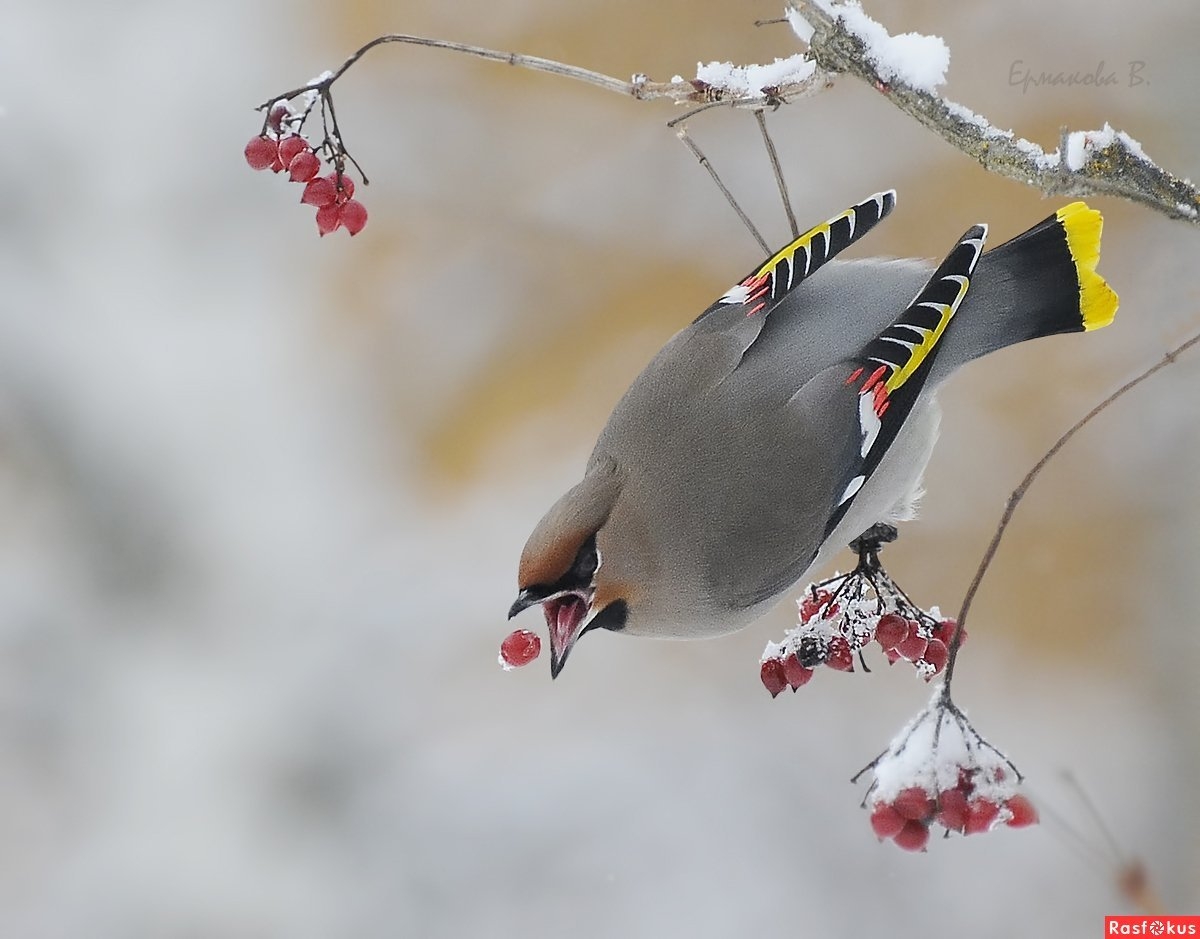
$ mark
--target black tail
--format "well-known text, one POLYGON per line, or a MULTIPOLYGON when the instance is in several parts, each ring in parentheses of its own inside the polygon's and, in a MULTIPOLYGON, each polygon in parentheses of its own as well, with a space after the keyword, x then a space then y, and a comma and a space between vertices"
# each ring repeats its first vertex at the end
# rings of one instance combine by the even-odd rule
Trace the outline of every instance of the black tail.
POLYGON ((976 268, 969 291, 947 337, 938 371, 949 369, 993 351, 1029 339, 1061 333, 1098 329, 1112 322, 1119 302, 1115 293, 1095 270, 1099 257, 1102 222, 1100 213, 1077 201, 1061 209, 1031 229, 983 255, 976 268))

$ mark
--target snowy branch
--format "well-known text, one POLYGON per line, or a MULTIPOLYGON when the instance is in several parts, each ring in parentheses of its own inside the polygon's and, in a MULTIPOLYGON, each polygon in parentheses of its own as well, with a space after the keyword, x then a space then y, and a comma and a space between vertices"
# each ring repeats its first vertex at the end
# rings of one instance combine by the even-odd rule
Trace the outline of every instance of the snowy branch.
POLYGON ((1169 216, 1200 225, 1200 189, 1156 165, 1132 137, 1107 125, 1101 130, 1062 132, 1059 148, 1049 152, 936 93, 949 64, 949 51, 940 38, 909 33, 893 36, 865 13, 857 0, 787 0, 787 20, 809 50, 769 64, 744 66, 717 62, 700 65, 693 80, 677 76, 664 83, 638 73, 628 81, 562 62, 455 42, 403 34, 382 35, 358 49, 337 70, 296 88, 273 96, 258 107, 265 113, 262 135, 266 137, 271 113, 291 102, 289 126, 298 131, 316 100, 332 126, 325 141, 340 174, 342 161, 349 158, 332 112, 331 86, 368 51, 383 44, 401 43, 445 50, 578 81, 638 100, 666 100, 696 107, 669 122, 673 126, 708 107, 728 106, 761 111, 816 94, 831 85, 837 73, 853 75, 873 87, 904 112, 978 162, 988 171, 1030 185, 1051 196, 1111 195, 1135 202, 1169 216))
POLYGON ((789 0, 789 21, 802 39, 806 39, 819 70, 829 74, 843 73, 853 75, 880 91, 891 103, 982 165, 987 171, 1031 185, 1048 195, 1079 196, 1110 195, 1136 202, 1174 218, 1200 225, 1200 190, 1156 165, 1130 136, 1106 125, 1102 130, 1063 132, 1059 149, 1048 153, 1035 144, 999 128, 964 107, 935 94, 934 88, 941 83, 912 70, 914 56, 896 55, 899 40, 932 38, 907 36, 891 37, 877 24, 866 17, 858 3, 827 0, 789 0))
POLYGON ((799 55, 778 62, 773 66, 724 66, 719 75, 720 85, 704 80, 705 69, 722 68, 717 62, 700 68, 697 80, 687 80, 677 75, 669 82, 652 81, 644 74, 635 75, 628 81, 576 66, 540 57, 500 51, 452 41, 402 34, 388 34, 376 38, 355 51, 337 70, 307 84, 276 95, 258 107, 266 112, 274 103, 314 92, 325 92, 368 51, 383 44, 400 43, 452 51, 529 70, 567 78, 640 100, 666 99, 678 104, 723 104, 740 107, 759 108, 776 106, 783 101, 805 97, 826 88, 827 78, 799 55))

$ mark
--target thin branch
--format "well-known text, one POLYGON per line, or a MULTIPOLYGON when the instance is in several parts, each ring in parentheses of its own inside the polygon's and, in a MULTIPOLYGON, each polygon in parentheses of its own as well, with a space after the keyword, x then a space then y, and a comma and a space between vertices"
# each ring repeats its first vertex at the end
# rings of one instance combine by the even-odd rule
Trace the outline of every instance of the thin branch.
POLYGON ((734 107, 763 108, 815 93, 827 85, 825 76, 817 74, 803 81, 788 83, 775 88, 739 93, 711 86, 699 81, 655 82, 640 74, 626 81, 595 71, 545 58, 495 50, 469 44, 405 34, 388 34, 376 38, 355 51, 336 71, 297 88, 275 95, 259 106, 260 110, 267 109, 277 101, 288 100, 304 93, 327 89, 371 49, 384 44, 401 43, 451 51, 516 67, 580 81, 598 88, 640 100, 666 99, 678 103, 714 103, 734 107))
POLYGON ((1033 482, 1044 468, 1080 430, 1117 400, 1160 371, 1175 362, 1178 357, 1200 343, 1200 334, 1196 334, 1169 351, 1157 362, 1113 392, 1093 408, 1061 436, 1029 472, 1011 494, 990 543, 966 592, 958 618, 959 629, 955 634, 949 648, 949 656, 945 672, 944 687, 948 692, 960 643, 959 638, 977 592, 998 550, 1001 541, 1018 506, 1033 482))
POLYGON ((707 158, 687 133, 686 126, 680 125, 676 132, 677 136, 697 159, 709 175, 743 223, 758 243, 764 254, 770 255, 771 251, 766 241, 727 187, 707 158))
POLYGON ((773 140, 770 135, 766 123, 764 112, 757 109, 754 113, 762 136, 774 174, 783 205, 788 219, 793 239, 801 233, 793 210, 782 168, 773 140))
POLYGON ((881 92, 888 101, 982 165, 987 171, 1030 185, 1048 195, 1076 196, 1109 195, 1135 202, 1177 219, 1200 225, 1200 189, 1168 172, 1151 161, 1131 137, 1111 128, 1062 134, 1060 149, 1047 153, 1039 146, 996 127, 961 105, 882 73, 863 38, 851 31, 837 14, 841 5, 827 0, 788 0, 788 5, 814 29, 808 45, 821 71, 850 74, 881 92))
POLYGON ((760 109, 779 106, 817 93, 830 86, 836 73, 852 74, 878 90, 904 112, 977 161, 988 171, 1030 185, 1049 195, 1080 196, 1099 194, 1125 198, 1174 218, 1200 225, 1200 190, 1153 163, 1130 136, 1107 126, 1099 131, 1063 132, 1059 149, 1048 153, 1041 147, 993 125, 962 106, 882 73, 864 39, 850 30, 838 13, 837 0, 787 0, 792 16, 799 14, 813 29, 809 42, 810 68, 780 71, 780 84, 760 88, 749 77, 754 68, 727 67, 721 85, 700 78, 658 83, 639 73, 629 81, 553 60, 456 42, 404 34, 381 35, 356 51, 334 72, 268 99, 259 108, 267 111, 273 104, 315 91, 327 96, 331 86, 369 50, 384 44, 401 43, 445 50, 575 80, 638 100, 666 99, 675 103, 760 109))

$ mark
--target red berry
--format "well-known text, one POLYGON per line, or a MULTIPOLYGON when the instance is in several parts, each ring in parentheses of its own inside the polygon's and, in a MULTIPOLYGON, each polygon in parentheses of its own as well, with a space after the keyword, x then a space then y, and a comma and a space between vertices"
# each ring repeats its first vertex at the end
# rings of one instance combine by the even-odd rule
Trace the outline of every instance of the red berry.
POLYGON ((256 136, 249 141, 244 150, 245 159, 254 170, 263 170, 272 166, 278 156, 278 148, 275 140, 264 136, 256 136))
POLYGON ((279 142, 279 153, 281 161, 286 165, 290 165, 291 161, 299 154, 303 152, 310 151, 307 142, 301 137, 297 135, 289 135, 281 138, 279 142))
POLYGON ((1038 813, 1028 798, 1020 794, 1011 797, 1004 805, 1012 815, 1005 823, 1010 827, 1019 828, 1038 823, 1038 813))
MULTIPOLYGON (((939 622, 932 628, 932 637, 939 640, 949 646, 958 627, 957 622, 952 619, 947 619, 939 622)), ((966 641, 967 637, 967 632, 963 628, 960 643, 960 645, 966 641)))
POLYGON ((930 817, 934 808, 934 801, 923 788, 918 786, 914 786, 902 790, 897 796, 893 804, 897 812, 904 818, 908 820, 924 821, 930 817))
POLYGON ((920 659, 924 653, 927 645, 927 640, 921 636, 917 630, 917 624, 910 621, 908 636, 896 645, 895 650, 905 659, 914 662, 920 659))
POLYGON ((906 819, 898 813, 894 807, 886 803, 880 803, 875 806, 870 817, 870 823, 875 833, 880 840, 893 838, 905 827, 906 819))
POLYGON ((854 670, 853 653, 850 648, 848 641, 842 636, 835 636, 830 639, 825 664, 835 670, 849 672, 854 670))
POLYGON ((969 798, 975 790, 975 785, 973 779, 974 771, 960 766, 957 781, 957 789, 969 798))
POLYGON ((823 590, 816 590, 814 595, 813 591, 806 594, 800 603, 800 617, 802 623, 808 623, 820 613, 822 607, 830 601, 831 597, 830 592, 823 590))
POLYGON ((368 217, 367 211, 361 203, 351 199, 341 204, 339 208, 339 214, 341 222, 351 236, 358 234, 366 225, 368 217))
POLYGON ((282 125, 284 120, 290 113, 289 109, 286 104, 282 102, 278 102, 272 106, 268 114, 268 124, 277 134, 281 131, 282 125))
POLYGON ((315 177, 319 171, 321 166, 320 159, 311 150, 305 150, 293 157, 288 166, 291 181, 307 183, 315 177))
POLYGON ((319 207, 316 213, 316 220, 319 232, 322 237, 327 234, 331 233, 341 226, 340 213, 340 206, 333 204, 319 207))
POLYGON ((539 656, 541 647, 541 641, 538 635, 528 630, 520 629, 512 632, 502 642, 499 655, 500 663, 506 670, 527 665, 539 656))
POLYGON ((903 657, 894 649, 885 649, 885 655, 888 661, 889 665, 893 665, 903 657))
POLYGON ((305 204, 321 207, 333 205, 337 197, 337 193, 334 183, 325 177, 313 178, 306 185, 300 201, 305 204))
POLYGON ((773 698, 777 697, 788 685, 783 662, 778 659, 768 659, 761 662, 760 673, 761 681, 773 698))
POLYGON ((875 638, 884 650, 895 649, 897 645, 908 636, 908 621, 897 613, 889 613, 882 616, 876 626, 875 638))
POLYGON ((910 820, 905 823, 903 828, 894 837, 894 844, 906 851, 916 852, 925 850, 929 837, 929 830, 922 822, 910 820))
POLYGON ((968 816, 968 803, 966 795, 958 789, 952 789, 940 793, 938 801, 938 810, 936 819, 945 829, 962 832, 965 828, 968 816))
POLYGON ((333 184, 335 192, 343 201, 352 197, 355 190, 355 184, 352 178, 344 173, 339 176, 336 170, 325 177, 323 177, 333 184))
POLYGON ((921 658, 933 667, 933 674, 938 674, 944 669, 948 661, 949 653, 947 646, 939 639, 930 639, 921 658))
POLYGON ((967 835, 985 832, 989 830, 999 814, 999 807, 990 801, 981 799, 969 803, 965 829, 967 835))
POLYGON ((813 670, 806 668, 801 664, 797 655, 791 654, 783 659, 783 666, 785 679, 794 691, 806 684, 813 677, 813 670))

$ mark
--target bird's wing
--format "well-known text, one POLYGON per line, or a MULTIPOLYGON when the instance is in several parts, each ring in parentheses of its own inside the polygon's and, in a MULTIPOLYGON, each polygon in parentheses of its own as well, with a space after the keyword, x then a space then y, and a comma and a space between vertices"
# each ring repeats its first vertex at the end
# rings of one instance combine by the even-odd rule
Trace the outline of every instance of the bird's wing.
MULTIPOLYGON (((632 384, 614 410, 594 452, 593 460, 611 457, 624 464, 660 459, 657 442, 674 435, 695 403, 713 393, 743 402, 766 392, 777 407, 816 372, 803 360, 787 364, 786 374, 777 370, 769 383, 761 382, 752 370, 738 369, 774 311, 785 305, 798 286, 841 251, 864 235, 890 213, 895 204, 895 191, 880 192, 804 233, 744 278, 665 345, 632 384), (754 386, 748 395, 743 394, 745 383, 754 386), (795 365, 800 363, 804 372, 796 374, 795 365)), ((792 304, 779 313, 789 320, 808 318, 817 311, 798 312, 792 304)), ((834 355, 821 363, 836 360, 834 355)))
POLYGON ((750 606, 776 596, 802 576, 870 478, 903 427, 927 381, 945 331, 966 294, 987 233, 982 224, 967 231, 906 309, 854 354, 820 370, 795 392, 780 411, 762 416, 754 433, 759 444, 769 446, 772 475, 762 477, 756 490, 730 488, 729 495, 735 502, 725 516, 735 529, 729 545, 751 543, 755 533, 766 542, 754 559, 725 555, 718 585, 739 605, 750 606))
MULTIPOLYGON (((846 486, 826 526, 826 536, 836 527, 899 433, 925 385, 946 330, 968 292, 971 276, 982 252, 987 233, 986 225, 975 225, 964 234, 904 313, 870 342, 848 364, 852 369, 844 380, 845 390, 856 394, 858 429, 861 440, 858 459, 847 474, 846 486)), ((847 365, 835 366, 835 374, 847 365)))
POLYGON ((697 338, 715 340, 714 344, 724 347, 731 357, 730 368, 735 368, 743 355, 754 343, 771 315, 787 297, 826 263, 866 234, 891 212, 895 205, 896 195, 894 189, 874 195, 810 229, 777 252, 727 291, 696 319, 686 332, 697 338))

